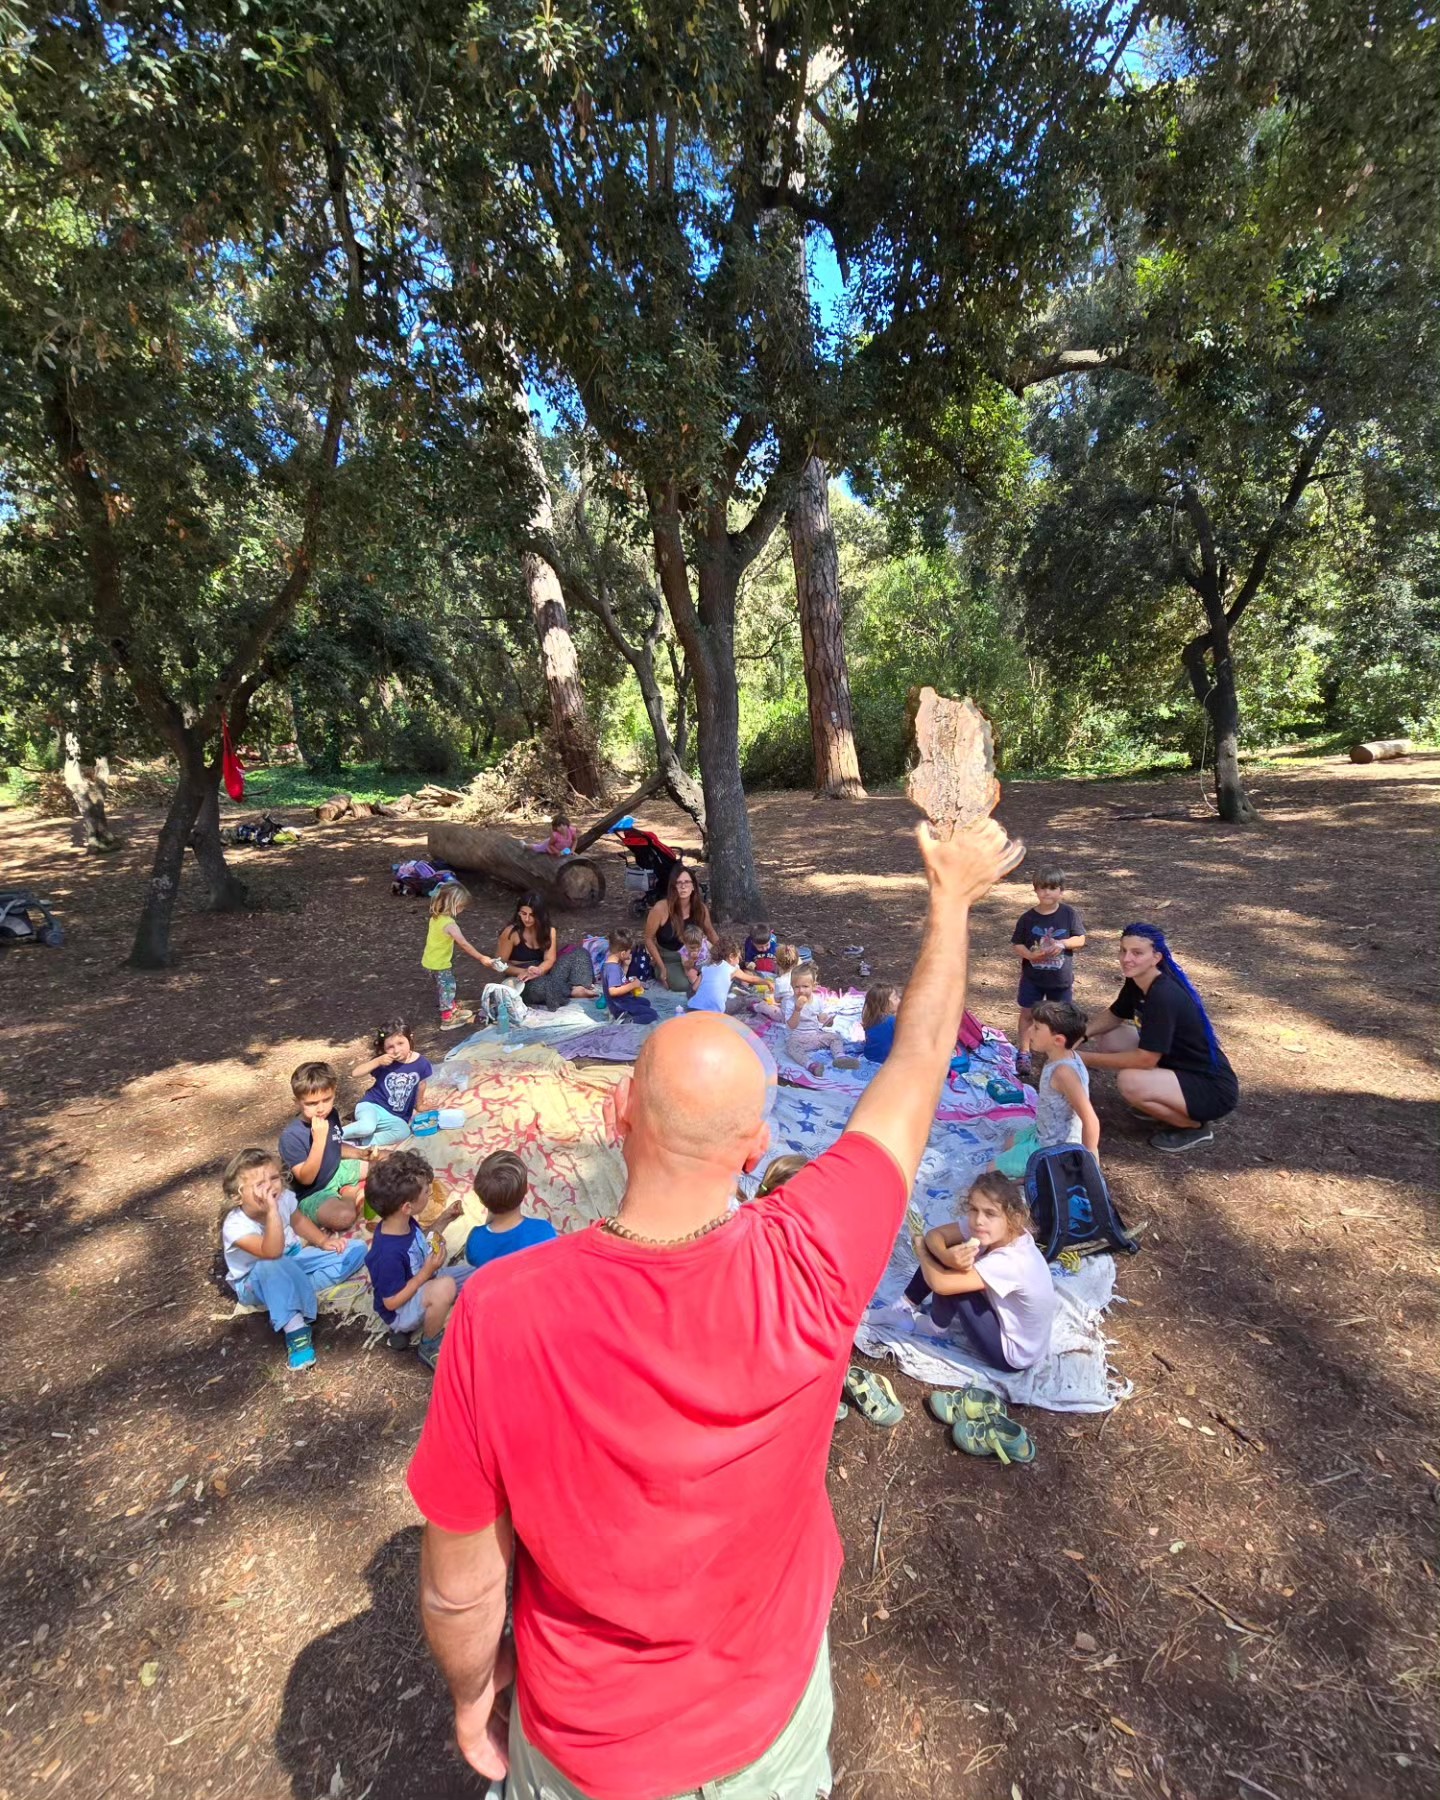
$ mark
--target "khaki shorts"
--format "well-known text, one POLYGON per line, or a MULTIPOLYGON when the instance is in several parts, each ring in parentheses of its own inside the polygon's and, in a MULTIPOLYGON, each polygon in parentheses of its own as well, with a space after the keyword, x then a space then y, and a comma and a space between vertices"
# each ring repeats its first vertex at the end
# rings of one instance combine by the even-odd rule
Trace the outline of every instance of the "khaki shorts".
MULTIPOLYGON (((832 1778, 829 1745, 833 1716, 833 1699, 827 1637, 823 1638, 810 1680, 790 1720, 768 1750, 746 1767, 668 1800, 815 1800, 830 1793, 832 1778)), ((505 1789, 506 1800, 588 1800, 587 1796, 531 1745, 524 1735, 517 1698, 511 1714, 509 1740, 510 1767, 505 1789)))

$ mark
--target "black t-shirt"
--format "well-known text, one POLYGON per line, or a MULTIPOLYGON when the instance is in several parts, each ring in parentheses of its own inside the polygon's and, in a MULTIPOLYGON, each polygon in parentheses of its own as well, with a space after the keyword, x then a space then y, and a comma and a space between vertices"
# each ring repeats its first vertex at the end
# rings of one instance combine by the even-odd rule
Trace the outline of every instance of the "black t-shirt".
MULTIPOLYGON (((1031 907, 1021 916, 1012 934, 1012 943, 1033 949, 1047 938, 1058 940, 1085 935, 1085 926, 1079 910, 1063 901, 1049 915, 1031 907)), ((1022 971, 1036 987, 1053 992, 1064 992, 1074 984, 1074 952, 1066 950, 1042 961, 1022 964, 1022 971)))
POLYGON ((1217 1048, 1217 1058, 1213 1065, 1200 1011, 1194 999, 1173 976, 1163 970, 1145 993, 1130 979, 1126 979, 1109 1010, 1117 1019, 1134 1020, 1139 1028, 1139 1048, 1159 1054, 1159 1067, 1182 1073, 1206 1074, 1232 1072, 1226 1056, 1217 1048))

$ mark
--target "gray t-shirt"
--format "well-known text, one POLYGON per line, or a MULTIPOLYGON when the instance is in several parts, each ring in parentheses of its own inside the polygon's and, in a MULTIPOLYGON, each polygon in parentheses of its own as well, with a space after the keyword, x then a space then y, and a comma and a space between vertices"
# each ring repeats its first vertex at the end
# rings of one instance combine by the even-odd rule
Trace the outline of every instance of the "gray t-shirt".
POLYGON ((1086 1095, 1089 1091, 1089 1069, 1075 1054, 1068 1055, 1046 1062, 1038 1083, 1035 1125, 1037 1139, 1042 1148, 1070 1143, 1077 1144, 1082 1141, 1082 1127, 1079 1115, 1071 1108, 1063 1094, 1053 1087, 1054 1073, 1064 1066, 1076 1072, 1086 1095))

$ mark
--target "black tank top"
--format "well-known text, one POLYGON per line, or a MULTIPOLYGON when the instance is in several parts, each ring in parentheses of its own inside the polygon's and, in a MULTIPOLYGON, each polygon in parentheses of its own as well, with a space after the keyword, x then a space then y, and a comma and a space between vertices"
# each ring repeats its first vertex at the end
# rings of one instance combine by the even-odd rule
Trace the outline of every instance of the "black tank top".
POLYGON ((537 966, 544 961, 546 952, 538 948, 530 946, 524 939, 522 935, 516 945, 505 959, 511 966, 528 967, 537 966))

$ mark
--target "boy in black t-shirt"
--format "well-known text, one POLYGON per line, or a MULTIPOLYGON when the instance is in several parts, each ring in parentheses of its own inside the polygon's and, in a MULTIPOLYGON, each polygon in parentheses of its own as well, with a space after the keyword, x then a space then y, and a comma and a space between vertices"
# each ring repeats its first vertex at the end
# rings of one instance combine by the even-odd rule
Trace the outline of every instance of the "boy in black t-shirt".
POLYGON ((1077 908, 1064 901, 1065 875, 1057 867, 1042 868, 1033 881, 1037 903, 1020 916, 1012 934, 1012 944, 1021 964, 1018 992, 1017 1072, 1026 1077, 1031 1073, 1028 1040, 1032 1009, 1041 1000, 1071 1001, 1074 981, 1074 953, 1086 943, 1085 925, 1077 908))

